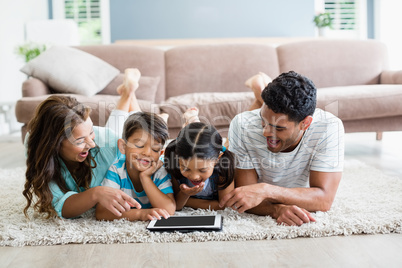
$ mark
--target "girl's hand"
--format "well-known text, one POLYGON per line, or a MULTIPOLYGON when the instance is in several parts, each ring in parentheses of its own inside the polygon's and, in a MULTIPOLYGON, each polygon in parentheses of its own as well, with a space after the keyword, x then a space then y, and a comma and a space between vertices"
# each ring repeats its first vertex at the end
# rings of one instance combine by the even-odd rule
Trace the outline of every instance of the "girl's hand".
POLYGON ((143 209, 139 211, 141 211, 140 220, 144 221, 158 219, 159 221, 162 217, 166 219, 167 219, 171 216, 170 215, 165 209, 157 208, 152 208, 150 209, 143 209))
POLYGON ((119 189, 117 189, 105 186, 97 186, 97 193, 96 197, 97 203, 101 204, 104 207, 115 215, 121 217, 123 212, 129 211, 133 207, 140 209, 141 205, 134 199, 119 189))
POLYGON ((183 183, 183 184, 180 185, 180 190, 185 194, 189 196, 193 196, 202 191, 205 184, 206 183, 202 182, 200 184, 193 187, 189 187, 188 185, 183 183))
POLYGON ((140 171, 139 177, 140 175, 140 179, 146 177, 151 177, 163 164, 163 162, 159 160, 156 162, 154 161, 147 169, 141 172, 140 171))

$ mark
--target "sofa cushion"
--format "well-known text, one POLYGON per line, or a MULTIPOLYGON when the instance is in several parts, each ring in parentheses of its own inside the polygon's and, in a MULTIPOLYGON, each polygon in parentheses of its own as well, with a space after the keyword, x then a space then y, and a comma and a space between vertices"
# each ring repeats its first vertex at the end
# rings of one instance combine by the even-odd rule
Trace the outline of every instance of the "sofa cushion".
MULTIPOLYGON (((74 94, 60 94, 63 95, 74 97, 80 102, 91 107, 92 111, 90 116, 95 126, 104 126, 112 110, 115 109, 119 96, 115 95, 97 95, 90 97, 74 94)), ((24 97, 17 101, 16 108, 16 117, 19 122, 27 124, 33 116, 36 108, 40 103, 51 95, 43 95, 36 97, 24 97)), ((158 106, 148 101, 142 100, 138 100, 140 108, 144 111, 160 113, 158 106)))
POLYGON ((322 88, 318 89, 317 96, 317 107, 330 112, 339 117, 343 121, 360 119, 377 118, 394 116, 398 116, 402 114, 402 102, 400 101, 402 97, 402 85, 361 85, 357 86, 349 86, 322 88))
POLYGON ((279 75, 278 59, 275 47, 267 45, 255 44, 225 44, 223 45, 204 45, 178 46, 167 50, 165 54, 166 68, 166 99, 172 97, 190 93, 205 92, 241 92, 248 91, 244 83, 249 77, 261 71, 274 78, 279 75))
POLYGON ((36 58, 27 63, 21 70, 23 72, 28 75, 39 79, 50 86, 55 91, 59 93, 74 93, 89 96, 93 96, 104 88, 121 72, 119 70, 108 63, 90 54, 74 48, 62 46, 54 46, 44 52, 36 58))
POLYGON ((378 84, 380 79, 380 74, 388 65, 387 48, 383 43, 373 40, 338 40, 324 39, 322 40, 315 40, 289 43, 278 46, 277 49, 279 64, 281 73, 293 70, 294 71, 304 75, 312 80, 317 88, 340 86, 378 84))
POLYGON ((216 92, 214 93, 196 93, 186 94, 170 98, 160 104, 160 109, 161 113, 168 113, 169 115, 168 124, 169 128, 181 128, 184 122, 182 118, 183 113, 189 108, 194 106, 198 107, 200 120, 203 122, 211 124, 217 127, 220 126, 228 126, 235 115, 247 110, 253 102, 255 98, 253 92, 246 92, 226 93, 216 92))
MULTIPOLYGON (((137 99, 140 99, 149 101, 155 103, 155 97, 158 86, 160 79, 159 77, 155 77, 141 76, 139 82, 139 86, 137 90, 136 91, 136 95, 137 99)), ((97 94, 110 95, 118 95, 116 89, 117 87, 123 83, 124 78, 124 74, 120 73, 101 91, 97 94)))

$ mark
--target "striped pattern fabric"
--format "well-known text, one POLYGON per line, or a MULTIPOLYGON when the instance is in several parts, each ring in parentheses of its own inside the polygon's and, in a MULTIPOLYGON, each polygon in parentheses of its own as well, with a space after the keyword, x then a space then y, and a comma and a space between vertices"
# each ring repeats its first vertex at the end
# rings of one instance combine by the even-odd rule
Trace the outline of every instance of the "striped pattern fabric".
MULTIPOLYGON (((131 180, 128 175, 125 160, 126 160, 125 155, 123 155, 115 161, 110 167, 102 183, 102 186, 106 186, 121 190, 133 198, 141 204, 142 208, 151 208, 152 206, 147 196, 145 191, 139 192, 135 190, 131 180)), ((164 193, 164 194, 173 193, 170 173, 169 175, 163 166, 155 172, 151 177, 153 181, 160 191, 164 193)))
POLYGON ((313 116, 313 122, 304 134, 301 141, 295 149, 291 152, 285 152, 273 153, 268 150, 266 137, 263 136, 262 121, 259 113, 260 109, 244 112, 236 116, 231 122, 229 132, 229 140, 230 150, 236 154, 236 167, 240 169, 255 169, 258 176, 258 181, 289 188, 302 187, 309 187, 309 175, 310 171, 330 172, 338 172, 343 170, 344 150, 344 128, 341 120, 330 113, 317 109, 313 116))

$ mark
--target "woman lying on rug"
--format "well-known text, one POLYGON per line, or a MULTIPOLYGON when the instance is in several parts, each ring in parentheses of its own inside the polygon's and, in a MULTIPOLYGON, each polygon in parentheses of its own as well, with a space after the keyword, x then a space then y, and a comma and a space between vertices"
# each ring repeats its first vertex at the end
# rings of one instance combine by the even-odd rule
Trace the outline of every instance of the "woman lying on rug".
POLYGON ((57 216, 68 218, 77 217, 95 206, 100 204, 117 216, 121 216, 123 212, 128 211, 133 207, 141 208, 140 204, 121 190, 100 186, 108 169, 118 154, 117 145, 117 140, 121 135, 122 124, 110 122, 110 118, 124 119, 130 112, 141 111, 134 92, 139 86, 138 81, 141 74, 137 69, 128 69, 125 73, 124 83, 116 89, 121 96, 105 127, 95 127, 89 117, 90 109, 79 103, 75 98, 53 95, 41 103, 36 110, 35 114, 28 127, 28 133, 25 142, 27 149, 27 166, 25 187, 23 194, 28 201, 23 213, 28 217, 28 210, 32 205, 34 210, 41 213, 45 213, 46 217, 57 216), (116 129, 115 133, 109 126, 116 129))
POLYGON ((158 115, 150 113, 139 112, 129 116, 125 123, 122 138, 118 140, 118 147, 122 155, 110 166, 102 185, 122 190, 127 193, 138 202, 141 204, 141 209, 133 209, 123 212, 121 216, 117 216, 100 203, 96 207, 96 218, 99 220, 112 220, 121 218, 125 218, 131 221, 140 220, 145 221, 163 217, 167 219, 171 214, 174 214, 176 208, 171 180, 171 176, 167 174, 159 158, 162 149, 168 137, 168 128, 166 124, 158 115))
POLYGON ((227 150, 222 144, 222 138, 214 126, 199 122, 197 108, 190 108, 184 115, 186 122, 183 128, 176 139, 169 143, 165 151, 165 165, 166 169, 172 176, 172 182, 175 194, 176 204, 176 210, 181 210, 184 206, 196 208, 219 210, 219 202, 224 195, 230 192, 234 189, 234 154, 227 150))

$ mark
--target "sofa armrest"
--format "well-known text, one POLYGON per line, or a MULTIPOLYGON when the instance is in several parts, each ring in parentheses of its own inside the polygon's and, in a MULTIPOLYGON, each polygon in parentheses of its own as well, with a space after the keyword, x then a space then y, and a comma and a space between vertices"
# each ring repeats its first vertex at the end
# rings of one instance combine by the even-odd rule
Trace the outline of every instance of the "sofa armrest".
POLYGON ((22 87, 22 96, 25 97, 32 97, 44 95, 49 94, 51 94, 50 88, 43 82, 40 80, 36 78, 31 77, 23 82, 22 87))
POLYGON ((380 84, 402 84, 402 70, 396 71, 387 70, 382 72, 380 78, 380 84))

